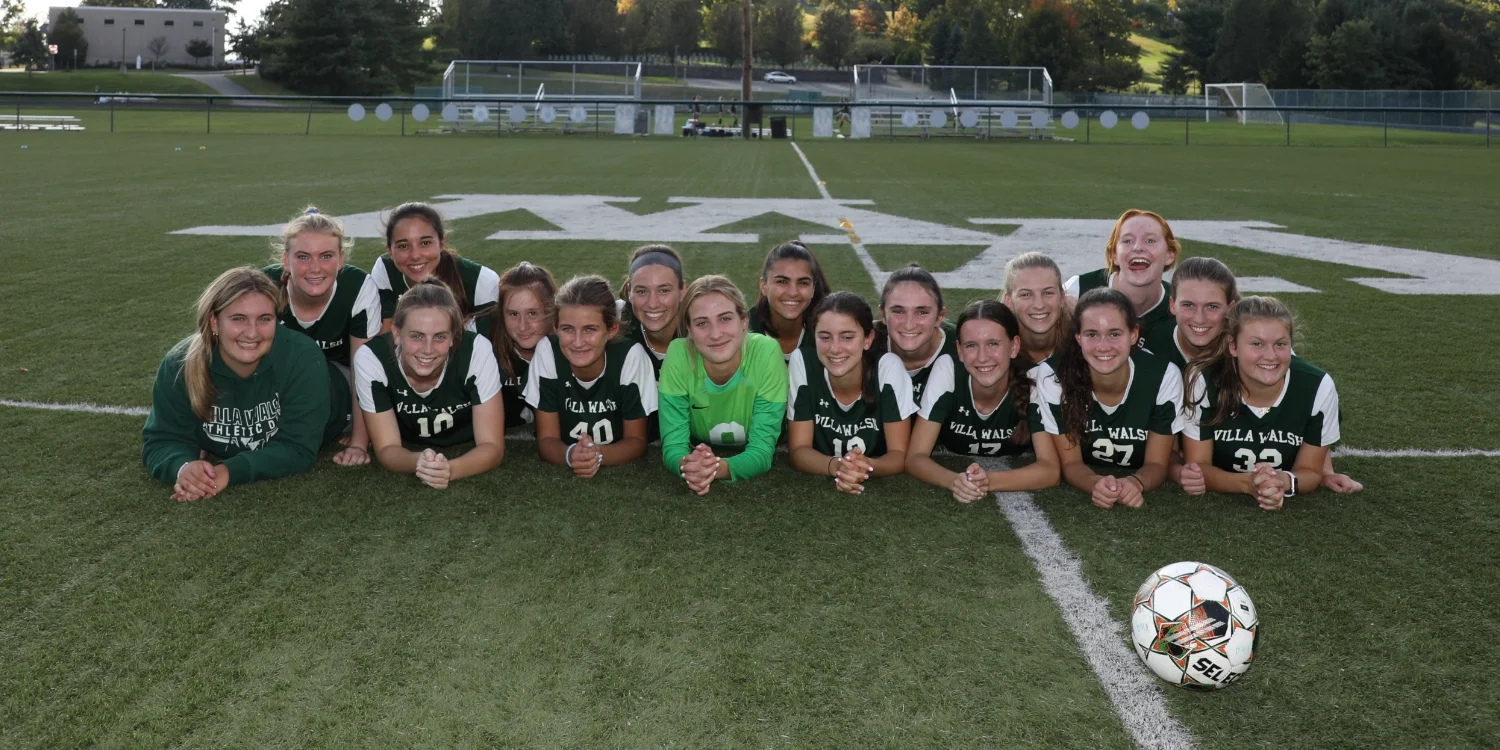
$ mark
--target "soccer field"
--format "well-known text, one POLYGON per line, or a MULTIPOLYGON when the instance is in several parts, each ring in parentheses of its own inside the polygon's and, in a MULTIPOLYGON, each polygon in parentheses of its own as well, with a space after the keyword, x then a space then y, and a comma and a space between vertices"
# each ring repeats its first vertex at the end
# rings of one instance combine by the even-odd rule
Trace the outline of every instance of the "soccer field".
POLYGON ((1496 574, 1500 330, 1500 155, 1486 150, 944 143, 740 142, 674 139, 331 137, 98 133, 0 133, 1 192, 13 226, 0 322, 0 746, 872 747, 1490 746, 1500 734, 1491 664, 1500 659, 1500 578, 1496 574), (1368 486, 1362 494, 1297 496, 1281 513, 1261 513, 1248 499, 1154 491, 1140 511, 1100 511, 1070 488, 965 505, 906 476, 874 481, 855 498, 778 460, 771 474, 694 497, 660 465, 658 453, 584 483, 537 459, 533 442, 511 439, 503 467, 439 492, 373 467, 336 468, 328 451, 305 476, 233 488, 216 499, 179 505, 140 466, 140 428, 162 354, 191 330, 195 296, 223 269, 270 258, 268 235, 309 202, 348 219, 358 240, 350 262, 367 268, 382 250, 370 214, 408 200, 431 200, 453 217, 450 241, 465 255, 500 270, 528 258, 563 279, 587 271, 619 279, 632 246, 660 239, 682 250, 689 276, 722 271, 751 291, 766 249, 796 235, 809 240, 835 287, 874 296, 881 275, 916 259, 939 274, 952 315, 970 298, 995 295, 999 265, 1021 250, 1046 249, 1069 275, 1101 266, 1109 226, 1124 208, 1152 208, 1171 220, 1189 255, 1213 255, 1289 303, 1301 320, 1297 351, 1338 379, 1345 435, 1335 465, 1368 486), (1254 669, 1232 688, 1207 695, 1158 686, 1127 648, 1130 597, 1152 569, 1191 558, 1224 567, 1256 598, 1263 629, 1254 669))

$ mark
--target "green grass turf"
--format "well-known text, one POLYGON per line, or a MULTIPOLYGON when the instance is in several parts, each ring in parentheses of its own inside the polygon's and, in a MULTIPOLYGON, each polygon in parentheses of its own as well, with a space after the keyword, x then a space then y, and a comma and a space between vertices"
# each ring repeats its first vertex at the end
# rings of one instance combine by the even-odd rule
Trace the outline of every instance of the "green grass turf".
POLYGON ((131 71, 123 75, 117 69, 90 69, 74 71, 36 72, 29 75, 21 72, 7 72, 0 75, 0 92, 95 92, 96 86, 101 93, 129 92, 139 94, 212 94, 215 90, 201 82, 163 72, 131 71))
MULTIPOLYGON (((944 492, 895 477, 853 500, 780 464, 771 476, 693 499, 650 460, 583 487, 537 461, 533 444, 512 441, 505 467, 439 494, 374 469, 340 470, 325 456, 313 473, 179 506, 139 468, 139 418, 0 409, 0 662, 0 744, 9 747, 184 745, 325 745, 701 746, 706 745, 1115 747, 1129 742, 994 506, 957 507, 944 492)), ((817 197, 805 169, 787 144, 637 139, 180 136, 88 133, 0 135, 0 170, 36 175, 31 190, 6 189, 14 237, 45 238, 7 256, 8 294, 0 296, 0 398, 143 406, 160 355, 189 329, 191 300, 224 267, 268 258, 266 239, 166 235, 187 225, 274 223, 311 202, 343 214, 449 193, 514 192, 642 196, 635 213, 662 211, 669 196, 817 197)), ((1356 497, 1303 497, 1281 514, 1259 513, 1245 500, 1154 492, 1140 513, 1098 512, 1071 489, 1040 492, 1039 501, 1119 620, 1146 573, 1175 559, 1204 559, 1239 575, 1259 604, 1266 630, 1260 660, 1245 681, 1217 695, 1170 692, 1170 708, 1206 746, 1251 738, 1265 746, 1481 746, 1500 731, 1485 670, 1496 653, 1493 460, 1360 460, 1339 463, 1371 488, 1356 497)), ((1260 218, 1298 233, 1497 259, 1496 154, 1480 149, 1346 149, 801 142, 834 197, 874 199, 876 210, 964 227, 969 216, 1108 217, 1138 205, 1178 218, 1260 218)), ((1187 253, 1219 255, 1244 275, 1278 275, 1325 291, 1284 295, 1304 323, 1297 349, 1339 379, 1346 444, 1368 448, 1494 448, 1500 315, 1488 297, 1391 296, 1345 280, 1371 271, 1189 242, 1187 253)), ((536 217, 515 213, 454 221, 453 240, 464 253, 498 269, 528 257, 565 278, 581 271, 621 274, 629 243, 487 242, 490 231, 537 227, 536 217)), ((751 290, 764 246, 682 245, 689 273, 725 272, 751 290)), ((978 249, 870 248, 887 270, 913 259, 952 268, 978 249)), ((819 249, 834 286, 875 293, 850 249, 819 249)), ((771 245, 806 226, 774 214, 739 223, 771 245)), ((353 260, 367 267, 379 243, 360 239, 353 260)), ((994 289, 947 289, 950 307, 994 289)))
POLYGON ((1160 89, 1161 77, 1161 71, 1166 63, 1169 54, 1178 50, 1174 46, 1141 34, 1131 34, 1130 41, 1140 47, 1140 54, 1138 61, 1145 75, 1143 81, 1150 90, 1156 91, 1160 89))

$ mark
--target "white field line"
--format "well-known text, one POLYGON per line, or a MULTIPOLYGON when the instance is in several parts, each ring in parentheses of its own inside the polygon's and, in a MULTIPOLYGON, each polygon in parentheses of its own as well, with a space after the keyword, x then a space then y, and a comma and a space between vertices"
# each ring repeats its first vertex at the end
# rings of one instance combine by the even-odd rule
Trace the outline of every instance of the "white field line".
MULTIPOLYGON (((1040 575, 1042 585, 1059 608, 1082 653, 1100 681, 1121 722, 1139 747, 1166 750, 1195 747, 1191 734, 1168 711, 1160 689, 1136 656, 1125 647, 1124 626, 1110 618, 1106 603, 1092 592, 1082 574, 1081 562, 1066 549, 1059 536, 1028 493, 997 493, 998 505, 1022 543, 1023 549, 1040 575)), ((848 221, 840 222, 878 291, 883 286, 886 275, 877 267, 848 221)), ((834 199, 796 142, 791 143, 825 201, 834 199)), ((984 462, 997 468, 1009 463, 992 459, 984 462)))
POLYGON ((116 406, 100 405, 89 403, 52 403, 4 399, 0 399, 0 406, 68 412, 136 416, 145 416, 149 413, 149 409, 145 407, 116 406))
MULTIPOLYGON (((876 290, 881 290, 888 274, 882 271, 865 247, 852 224, 845 217, 840 217, 840 225, 865 270, 870 277, 876 290)), ((790 144, 804 165, 822 198, 831 202, 835 202, 824 182, 818 175, 814 167, 795 141, 790 144)))
MULTIPOLYGON (((1067 548, 1029 492, 1001 492, 996 494, 997 503, 1039 574, 1042 587, 1057 606, 1087 663, 1099 680, 1118 717, 1138 747, 1165 750, 1196 747, 1191 733, 1169 713, 1160 685, 1126 646, 1124 626, 1110 616, 1106 601, 1093 593, 1083 574, 1081 563, 1067 548)), ((1003 468, 1007 461, 980 460, 989 469, 1003 468)))

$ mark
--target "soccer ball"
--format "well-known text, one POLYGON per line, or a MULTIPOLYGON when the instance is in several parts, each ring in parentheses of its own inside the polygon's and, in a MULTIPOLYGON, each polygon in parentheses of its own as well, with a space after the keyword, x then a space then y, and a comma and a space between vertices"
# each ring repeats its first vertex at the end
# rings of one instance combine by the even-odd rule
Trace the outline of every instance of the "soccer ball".
POLYGON ((1192 689, 1220 689, 1233 683, 1248 671, 1255 656, 1259 626, 1257 611, 1247 592, 1234 578, 1215 566, 1197 562, 1175 562, 1152 573, 1135 594, 1132 617, 1132 639, 1137 653, 1152 672, 1171 684, 1192 689))

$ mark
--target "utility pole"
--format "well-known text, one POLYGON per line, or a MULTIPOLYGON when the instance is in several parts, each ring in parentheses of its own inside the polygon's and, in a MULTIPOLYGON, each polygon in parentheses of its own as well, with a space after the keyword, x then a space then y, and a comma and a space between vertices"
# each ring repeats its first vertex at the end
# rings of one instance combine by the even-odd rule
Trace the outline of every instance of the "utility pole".
POLYGON ((743 103, 740 121, 743 138, 748 140, 750 136, 749 123, 749 103, 752 93, 752 58, 753 54, 752 37, 752 15, 751 0, 743 0, 742 19, 743 46, 742 53, 742 83, 741 98, 743 103))

